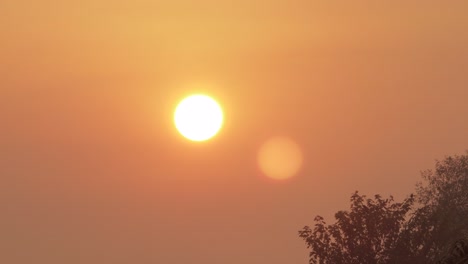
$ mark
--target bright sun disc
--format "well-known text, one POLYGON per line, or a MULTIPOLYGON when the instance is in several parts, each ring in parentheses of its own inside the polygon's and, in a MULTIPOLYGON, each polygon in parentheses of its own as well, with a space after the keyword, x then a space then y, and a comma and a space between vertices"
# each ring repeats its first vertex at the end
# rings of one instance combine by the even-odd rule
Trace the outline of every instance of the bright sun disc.
POLYGON ((177 130, 186 138, 193 141, 202 141, 207 140, 215 136, 220 129, 223 123, 223 113, 221 107, 215 100, 208 96, 204 95, 193 95, 186 98, 179 103, 174 114, 174 120, 177 130))

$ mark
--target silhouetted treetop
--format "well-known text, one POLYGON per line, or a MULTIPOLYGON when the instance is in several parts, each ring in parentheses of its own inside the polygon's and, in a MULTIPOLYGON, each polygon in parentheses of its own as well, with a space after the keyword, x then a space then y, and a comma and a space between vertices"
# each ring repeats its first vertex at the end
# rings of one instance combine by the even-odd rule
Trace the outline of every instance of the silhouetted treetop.
POLYGON ((300 237, 304 239, 307 245, 311 250, 310 257, 310 263, 333 263, 337 264, 344 263, 354 263, 358 264, 373 263, 386 263, 390 260, 392 252, 395 248, 406 217, 414 202, 414 197, 411 196, 400 203, 395 202, 392 196, 384 200, 380 195, 375 195, 372 200, 356 192, 351 197, 351 204, 350 211, 340 211, 335 214, 336 223, 328 225, 320 215, 315 218, 315 224, 313 228, 306 226, 299 233, 300 237))
POLYGON ((437 161, 434 170, 427 170, 422 173, 423 182, 416 185, 416 195, 410 195, 401 202, 395 202, 392 196, 384 199, 378 194, 371 199, 356 192, 351 197, 350 211, 338 211, 335 215, 335 223, 327 224, 322 216, 317 216, 313 227, 305 226, 298 234, 305 242, 310 251, 310 264, 349 264, 410 263, 415 264, 438 263, 442 264, 455 263, 468 263, 467 257, 468 219, 468 152, 464 155, 447 157, 441 161, 437 161))

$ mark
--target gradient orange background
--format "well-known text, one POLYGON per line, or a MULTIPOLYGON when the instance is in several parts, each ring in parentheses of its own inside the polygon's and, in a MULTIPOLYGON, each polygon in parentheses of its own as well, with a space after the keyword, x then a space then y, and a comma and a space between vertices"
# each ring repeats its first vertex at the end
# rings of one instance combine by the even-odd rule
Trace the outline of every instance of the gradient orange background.
POLYGON ((366 194, 395 195, 398 200, 413 190, 421 170, 432 167, 436 158, 464 152, 468 145, 468 1, 288 1, 112 1, 108 0, 66 1, 2 0, 0 6, 0 263, 70 264, 153 263, 254 264, 307 263, 308 252, 296 232, 319 214, 330 218, 335 211, 347 208, 350 194, 356 190, 366 194), (218 136, 204 144, 194 144, 179 136, 172 123, 172 113, 180 98, 194 92, 205 92, 218 99, 225 111, 225 125, 218 136), (304 149, 304 166, 296 177, 280 182, 265 178, 257 168, 256 153, 264 141, 274 135, 288 135, 304 149))

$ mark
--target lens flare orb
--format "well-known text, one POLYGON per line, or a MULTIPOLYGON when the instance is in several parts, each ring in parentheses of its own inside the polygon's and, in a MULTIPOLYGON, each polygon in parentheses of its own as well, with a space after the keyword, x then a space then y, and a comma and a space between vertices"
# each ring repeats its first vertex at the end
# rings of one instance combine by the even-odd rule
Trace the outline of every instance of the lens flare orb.
POLYGON ((260 170, 268 177, 279 180, 287 179, 297 174, 303 163, 303 156, 299 145, 289 138, 285 137, 272 137, 262 145, 258 154, 258 162, 260 170))

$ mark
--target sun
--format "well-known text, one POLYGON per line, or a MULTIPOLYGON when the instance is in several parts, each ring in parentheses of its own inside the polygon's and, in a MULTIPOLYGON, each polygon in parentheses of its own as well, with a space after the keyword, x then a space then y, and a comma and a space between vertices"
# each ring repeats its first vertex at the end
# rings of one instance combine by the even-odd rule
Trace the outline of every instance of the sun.
POLYGON ((177 129, 185 138, 194 141, 204 141, 210 139, 218 133, 223 124, 223 111, 219 104, 212 98, 208 96, 200 94, 196 94, 185 98, 178 105, 174 113, 174 122, 177 129))

